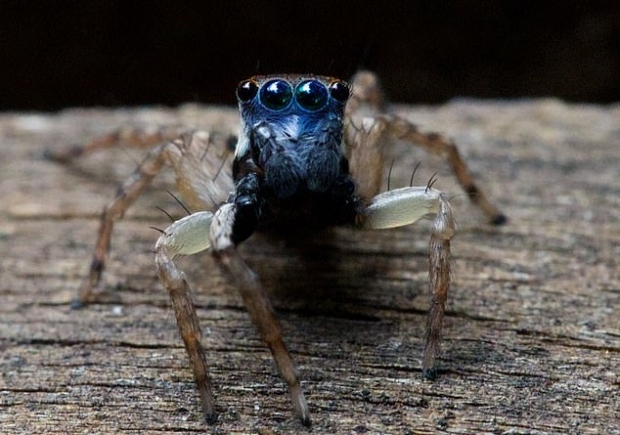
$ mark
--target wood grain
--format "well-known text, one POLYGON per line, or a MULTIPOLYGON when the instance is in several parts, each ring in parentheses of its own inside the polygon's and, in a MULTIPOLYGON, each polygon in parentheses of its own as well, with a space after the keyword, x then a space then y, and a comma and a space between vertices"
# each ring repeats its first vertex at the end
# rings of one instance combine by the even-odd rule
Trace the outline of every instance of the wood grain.
MULTIPOLYGON (((441 131, 455 139, 471 168, 511 221, 502 228, 490 227, 460 191, 443 162, 401 143, 395 147, 391 187, 406 185, 417 161, 422 163, 414 181, 423 185, 436 170, 440 176, 436 187, 450 193, 460 229, 454 241, 454 283, 444 335, 440 376, 434 383, 422 379, 420 368, 426 311, 428 225, 381 232, 336 231, 330 238, 317 238, 305 252, 294 244, 255 238, 242 249, 274 296, 289 346, 300 368, 316 434, 420 434, 443 433, 509 434, 620 434, 620 267, 620 106, 569 105, 555 100, 500 102, 462 101, 438 107, 399 107, 395 108, 427 130, 441 131)), ((221 421, 211 428, 202 422, 192 378, 165 292, 156 280, 151 251, 158 234, 148 227, 166 227, 167 219, 155 206, 182 216, 182 210, 166 192, 171 177, 164 174, 116 227, 105 283, 119 301, 72 310, 68 306, 87 271, 101 209, 141 157, 142 151, 121 149, 97 154, 65 166, 42 159, 44 149, 79 142, 125 123, 184 124, 230 131, 235 129, 235 109, 193 106, 174 108, 68 110, 57 114, 0 114, 0 432, 4 434, 152 433, 283 434, 305 432, 293 417, 288 396, 271 359, 244 310, 239 296, 214 271, 208 254, 182 260, 194 289, 213 375, 221 421)))

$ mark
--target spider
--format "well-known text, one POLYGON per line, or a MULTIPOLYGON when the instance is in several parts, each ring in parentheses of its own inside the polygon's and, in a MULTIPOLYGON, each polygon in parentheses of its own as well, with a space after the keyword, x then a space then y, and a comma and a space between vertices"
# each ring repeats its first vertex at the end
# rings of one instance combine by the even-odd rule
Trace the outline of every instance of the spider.
POLYGON ((201 344, 201 330, 184 273, 175 265, 174 258, 210 249, 221 272, 240 293, 251 318, 272 353, 281 376, 288 386, 295 414, 306 427, 312 423, 294 362, 285 345, 274 310, 257 276, 240 256, 236 247, 256 231, 266 232, 283 231, 294 236, 298 228, 317 229, 336 226, 349 226, 367 229, 384 229, 412 224, 424 217, 433 218, 429 248, 429 288, 431 300, 421 372, 427 379, 435 379, 437 372, 436 362, 445 307, 450 285, 450 244, 456 230, 447 195, 433 188, 434 177, 424 186, 399 188, 380 193, 386 141, 395 139, 407 141, 446 158, 467 195, 488 217, 493 224, 503 224, 507 219, 477 187, 453 143, 436 133, 423 133, 403 118, 385 113, 383 95, 376 74, 360 70, 349 83, 336 78, 314 75, 279 75, 257 76, 241 82, 236 89, 241 121, 240 132, 231 169, 225 162, 231 145, 223 138, 204 131, 185 131, 181 128, 163 128, 154 133, 137 130, 120 130, 94 140, 86 146, 54 151, 49 156, 57 161, 67 161, 81 155, 125 141, 142 145, 159 143, 119 190, 114 200, 104 209, 89 276, 79 293, 75 307, 96 301, 114 224, 164 166, 171 166, 175 173, 178 190, 186 205, 197 211, 174 222, 162 232, 155 245, 155 260, 158 276, 169 293, 180 333, 185 345, 207 423, 215 423, 217 415, 205 351, 201 344))

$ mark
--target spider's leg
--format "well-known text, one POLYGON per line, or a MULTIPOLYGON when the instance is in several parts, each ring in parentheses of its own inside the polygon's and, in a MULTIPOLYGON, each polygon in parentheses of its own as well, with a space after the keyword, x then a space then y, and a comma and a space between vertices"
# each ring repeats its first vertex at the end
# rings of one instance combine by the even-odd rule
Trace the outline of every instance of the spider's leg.
POLYGON ((192 214, 176 221, 165 230, 156 243, 155 252, 155 259, 158 275, 162 283, 169 293, 177 321, 177 325, 181 336, 184 342, 201 400, 204 415, 207 422, 214 423, 217 419, 206 357, 201 342, 202 334, 197 315, 191 296, 190 289, 183 272, 179 270, 173 260, 178 255, 190 255, 210 248, 210 241, 208 236, 213 214, 205 211, 192 214))
POLYGON ((233 247, 216 252, 216 258, 221 269, 230 281, 234 283, 240 292, 246 307, 253 322, 258 328, 262 338, 269 348, 275 361, 281 376, 288 386, 291 396, 295 413, 304 426, 311 426, 311 421, 307 403, 300 385, 298 373, 294 362, 283 341, 280 326, 272 306, 256 275, 246 264, 233 247))
POLYGON ((214 174, 222 158, 216 150, 222 151, 224 144, 212 142, 207 132, 197 131, 183 136, 172 142, 168 142, 153 148, 134 172, 119 188, 115 197, 104 209, 101 215, 98 235, 90 267, 89 277, 79 290, 78 297, 72 306, 77 307, 96 301, 98 293, 94 290, 100 283, 110 245, 114 222, 123 216, 126 211, 141 194, 165 165, 171 166, 175 171, 179 193, 190 208, 208 208, 207 200, 213 202, 221 200, 231 187, 230 177, 226 173, 215 182, 214 174), (214 143, 212 150, 205 155, 206 149, 214 143), (222 186, 218 191, 217 186, 222 186))
POLYGON ((360 211, 357 220, 358 225, 366 228, 379 229, 390 228, 412 224, 423 217, 434 216, 432 231, 429 246, 429 289, 431 296, 431 305, 427 323, 426 343, 422 367, 424 376, 429 379, 434 379, 437 373, 436 362, 445 308, 450 286, 450 244, 455 232, 455 226, 450 205, 444 194, 430 187, 411 187, 396 189, 383 193, 372 198, 369 204, 360 211))
POLYGON ((95 301, 98 294, 95 290, 99 283, 105 267, 106 260, 110 247, 110 243, 115 220, 121 218, 125 212, 151 182, 156 175, 160 172, 165 163, 164 152, 167 144, 162 144, 152 150, 142 163, 138 166, 132 175, 120 186, 115 197, 102 211, 96 244, 90 266, 89 277, 79 290, 78 297, 71 305, 76 308, 95 301))
POLYGON ((386 115, 378 118, 378 122, 384 123, 387 134, 393 137, 421 147, 432 153, 440 155, 447 159, 459 183, 468 196, 471 201, 483 211, 491 223, 498 225, 504 224, 507 220, 506 216, 490 201, 485 193, 478 187, 471 174, 466 164, 460 155, 456 146, 452 141, 436 133, 426 133, 420 132, 416 126, 408 121, 398 116, 386 115))
POLYGON ((385 101, 377 75, 368 71, 359 71, 353 78, 351 84, 353 91, 346 108, 348 122, 345 126, 347 155, 351 165, 351 172, 360 185, 359 194, 366 199, 379 192, 383 164, 382 149, 389 139, 399 139, 421 147, 431 153, 439 155, 447 159, 459 183, 472 202, 478 206, 493 224, 504 224, 507 218, 488 198, 475 182, 466 164, 461 157, 455 144, 450 140, 436 133, 423 133, 413 124, 398 116, 385 114, 385 101))
POLYGON ((249 236, 254 229, 256 221, 257 211, 260 206, 257 192, 241 191, 239 182, 237 186, 236 198, 221 207, 215 214, 211 228, 211 237, 214 257, 222 272, 227 278, 239 291, 250 316, 270 350, 278 368, 280 374, 288 386, 291 396, 295 413, 304 426, 311 426, 311 421, 307 403, 300 385, 298 373, 295 364, 284 343, 282 337, 281 328, 271 303, 257 276, 244 261, 236 250, 235 245, 249 236))

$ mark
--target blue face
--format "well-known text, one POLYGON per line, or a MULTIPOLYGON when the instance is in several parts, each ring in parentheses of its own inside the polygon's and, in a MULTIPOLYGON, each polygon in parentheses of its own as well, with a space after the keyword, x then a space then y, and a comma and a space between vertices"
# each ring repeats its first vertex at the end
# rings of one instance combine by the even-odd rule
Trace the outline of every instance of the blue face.
POLYGON ((350 93, 349 86, 344 82, 332 77, 287 75, 283 76, 259 76, 243 81, 238 85, 237 94, 242 122, 242 132, 235 156, 237 165, 251 165, 263 174, 266 187, 277 198, 287 198, 304 189, 318 193, 327 191, 342 172, 343 149, 342 145, 343 125, 343 110, 350 93))

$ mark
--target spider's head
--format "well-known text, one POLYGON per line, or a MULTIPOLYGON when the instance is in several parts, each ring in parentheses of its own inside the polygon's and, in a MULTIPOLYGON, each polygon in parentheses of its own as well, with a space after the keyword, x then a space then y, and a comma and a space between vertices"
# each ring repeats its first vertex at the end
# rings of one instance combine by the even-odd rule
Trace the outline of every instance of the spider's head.
POLYGON ((237 172, 236 179, 250 168, 264 175, 265 184, 277 198, 289 197, 302 188, 321 193, 328 189, 340 173, 343 156, 342 139, 344 108, 350 94, 349 84, 331 77, 308 75, 270 75, 253 77, 240 83, 237 89, 242 128, 235 155, 237 172))

